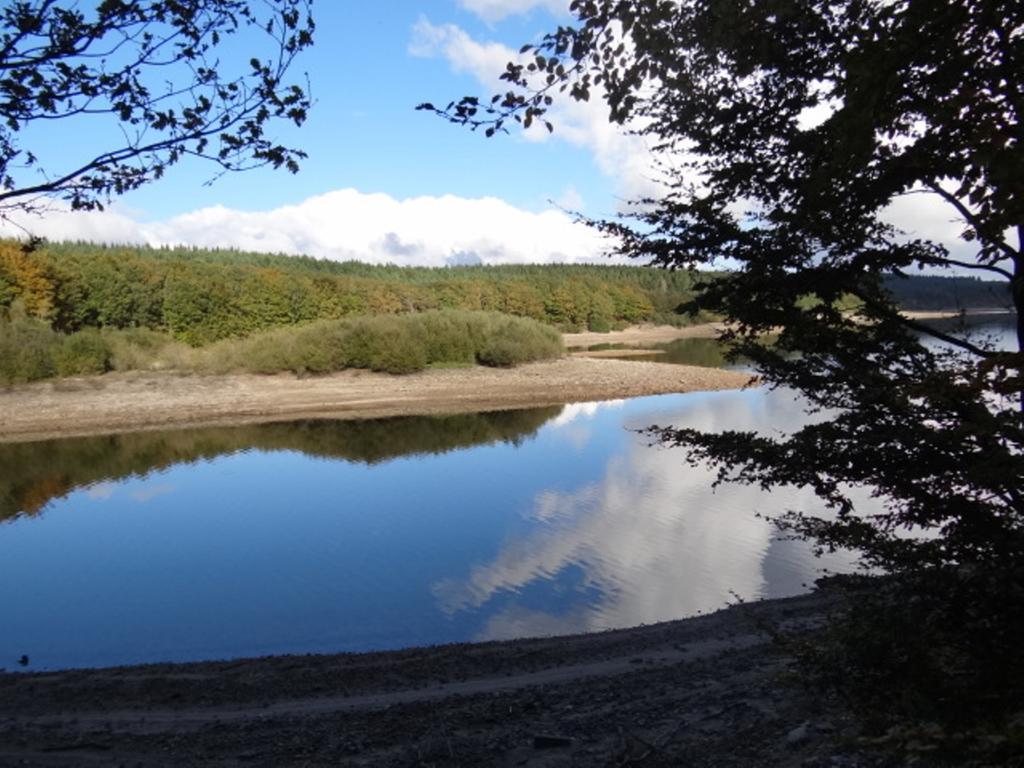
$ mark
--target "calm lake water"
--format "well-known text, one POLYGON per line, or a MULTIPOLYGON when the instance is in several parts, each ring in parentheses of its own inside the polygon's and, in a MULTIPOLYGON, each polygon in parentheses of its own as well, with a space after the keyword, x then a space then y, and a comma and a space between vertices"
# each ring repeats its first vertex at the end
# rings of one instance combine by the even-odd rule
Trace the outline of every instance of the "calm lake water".
MULTIPOLYGON (((586 350, 622 350, 621 359, 634 360, 638 359, 662 363, 743 369, 750 368, 748 361, 742 359, 732 362, 726 360, 724 349, 715 338, 698 338, 682 338, 667 342, 647 345, 601 344, 590 346, 586 350), (631 355, 629 350, 645 350, 656 350, 659 354, 631 355)), ((976 343, 990 345, 995 348, 1007 350, 1016 348, 1016 315, 1010 313, 993 312, 968 315, 964 318, 958 317, 921 321, 925 324, 947 333, 967 338, 976 343)), ((934 349, 943 348, 943 343, 931 337, 924 337, 925 345, 934 349)))
POLYGON ((845 560, 816 561, 803 544, 776 540, 761 514, 817 505, 812 495, 795 491, 765 495, 741 485, 712 490, 710 473, 683 465, 681 452, 655 447, 636 430, 654 424, 780 428, 799 422, 799 408, 790 396, 753 391, 679 395, 491 414, 349 422, 325 421, 127 435, 0 446, 0 665, 12 669, 23 653, 35 669, 292 653, 347 651, 600 630, 680 617, 720 608, 736 593, 745 598, 784 596, 804 591, 823 566, 844 567, 845 560))
MULTIPOLYGON (((821 508, 810 491, 778 490, 769 495, 739 484, 713 488, 709 471, 684 465, 682 452, 654 446, 638 430, 653 424, 786 432, 805 420, 791 393, 751 390, 677 395, 511 412, 350 422, 317 421, 0 445, 0 667, 13 669, 22 653, 31 657, 31 669, 228 658, 268 654, 351 651, 592 631, 661 621, 718 609, 734 598, 781 597, 805 591, 823 569, 847 570, 851 560, 841 554, 817 561, 804 543, 779 540, 761 515, 821 508)), ((982 325, 1000 346, 1012 346, 1006 319, 982 325)), ((714 349, 693 345, 704 363, 712 363, 714 349)), ((856 501, 863 512, 873 502, 864 495, 856 501)))

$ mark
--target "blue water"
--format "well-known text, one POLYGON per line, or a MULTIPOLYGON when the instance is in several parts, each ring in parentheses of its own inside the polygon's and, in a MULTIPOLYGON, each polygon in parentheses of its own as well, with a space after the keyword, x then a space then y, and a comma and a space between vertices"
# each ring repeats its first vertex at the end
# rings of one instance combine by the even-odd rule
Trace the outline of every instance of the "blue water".
POLYGON ((40 473, 27 490, 5 488, 9 518, 0 524, 0 665, 9 669, 26 653, 34 669, 394 648, 416 645, 592 631, 682 617, 723 607, 733 597, 782 596, 802 592, 824 567, 847 568, 847 558, 816 561, 804 544, 777 540, 760 514, 820 507, 810 492, 778 490, 770 496, 740 485, 712 489, 710 472, 685 466, 681 452, 654 446, 636 430, 652 424, 773 429, 791 426, 802 418, 791 395, 753 390, 640 398, 507 416, 529 420, 528 426, 444 443, 447 420, 393 419, 372 424, 374 453, 355 445, 351 424, 309 423, 244 428, 231 434, 230 447, 217 448, 217 432, 128 436, 148 447, 105 439, 38 446, 38 454, 0 453, 0 465, 40 473), (153 454, 149 469, 104 471, 103 450, 153 454), (400 444, 414 423, 418 442, 380 453, 381 435, 400 444), (316 449, 268 448, 267 444, 288 445, 294 432, 316 449), (40 488, 50 487, 55 497, 39 502, 40 488))

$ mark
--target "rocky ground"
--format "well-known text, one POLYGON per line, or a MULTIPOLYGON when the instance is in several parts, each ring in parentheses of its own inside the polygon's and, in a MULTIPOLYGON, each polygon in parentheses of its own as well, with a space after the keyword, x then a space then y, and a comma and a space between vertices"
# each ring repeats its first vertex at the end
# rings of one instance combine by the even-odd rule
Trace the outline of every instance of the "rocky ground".
POLYGON ((885 765, 884 759, 868 755, 854 738, 857 729, 843 708, 823 692, 813 693, 795 683, 792 656, 772 637, 778 629, 801 633, 819 624, 833 597, 827 593, 739 606, 711 615, 657 625, 590 635, 335 656, 294 656, 220 662, 0 675, 0 765, 37 766, 321 766, 803 766, 830 768, 885 765))

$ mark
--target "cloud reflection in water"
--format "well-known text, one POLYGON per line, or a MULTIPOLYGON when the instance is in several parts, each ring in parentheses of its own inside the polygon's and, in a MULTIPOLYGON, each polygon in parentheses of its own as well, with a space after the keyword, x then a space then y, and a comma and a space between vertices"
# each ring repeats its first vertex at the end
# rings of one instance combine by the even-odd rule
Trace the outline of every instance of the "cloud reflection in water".
MULTIPOLYGON (((822 506, 811 491, 786 487, 768 494, 755 487, 731 484, 712 489, 713 471, 686 466, 681 451, 651 446, 646 435, 631 435, 627 449, 607 460, 601 480, 567 492, 548 490, 538 493, 525 515, 533 525, 526 532, 507 540, 493 560, 473 566, 465 577, 440 579, 432 588, 440 609, 449 615, 478 610, 487 616, 477 639, 574 633, 663 621, 724 607, 733 592, 744 598, 792 594, 819 575, 823 567, 836 570, 849 567, 850 557, 836 554, 825 561, 814 558, 806 544, 778 541, 771 523, 755 515, 776 515, 788 509, 817 510, 822 506), (566 581, 581 599, 555 602, 565 606, 562 610, 532 606, 529 593, 566 589, 566 581)), ((650 407, 621 415, 626 429, 641 429, 653 423, 711 429, 787 430, 805 420, 799 402, 786 392, 749 391, 700 394, 673 401, 673 410, 652 413, 650 407)), ((569 408, 550 425, 556 428, 576 425, 580 417, 600 418, 599 408, 569 408)), ((566 437, 576 446, 581 435, 578 429, 566 437)))

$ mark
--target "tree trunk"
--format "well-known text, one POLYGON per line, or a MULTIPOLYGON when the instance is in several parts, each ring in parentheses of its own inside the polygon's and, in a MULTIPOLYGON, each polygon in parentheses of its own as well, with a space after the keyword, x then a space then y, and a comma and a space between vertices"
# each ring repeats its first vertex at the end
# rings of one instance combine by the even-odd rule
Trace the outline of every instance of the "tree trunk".
MULTIPOLYGON (((1017 226, 1018 244, 1017 251, 1013 258, 1014 266, 1014 274, 1011 284, 1011 293, 1016 315, 1017 347, 1018 353, 1024 354, 1024 224, 1017 226)), ((1021 411, 1024 412, 1024 390, 1019 394, 1021 411)), ((1024 375, 1024 371, 1018 371, 1018 375, 1024 375)))

